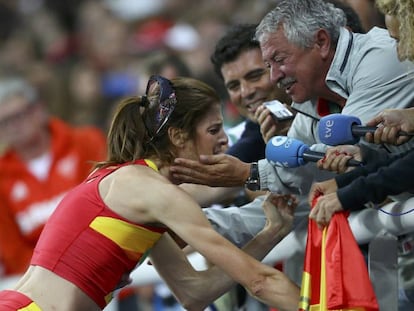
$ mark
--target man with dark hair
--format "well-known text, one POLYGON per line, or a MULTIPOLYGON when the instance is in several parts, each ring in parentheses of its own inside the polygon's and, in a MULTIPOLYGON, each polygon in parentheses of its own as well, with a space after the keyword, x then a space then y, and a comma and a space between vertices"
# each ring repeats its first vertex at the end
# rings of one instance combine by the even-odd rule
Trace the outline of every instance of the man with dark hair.
MULTIPOLYGON (((278 88, 274 86, 270 80, 269 72, 262 59, 259 42, 254 37, 257 24, 237 24, 229 28, 228 32, 219 40, 211 57, 211 61, 218 76, 222 79, 231 101, 237 108, 240 114, 246 119, 244 131, 239 140, 226 152, 244 161, 256 161, 265 156, 264 155, 265 144, 260 132, 260 128, 255 117, 256 109, 265 102, 275 99, 285 103, 290 103, 290 98, 278 88)), ((286 122, 278 124, 280 132, 286 132, 291 122, 286 122)))

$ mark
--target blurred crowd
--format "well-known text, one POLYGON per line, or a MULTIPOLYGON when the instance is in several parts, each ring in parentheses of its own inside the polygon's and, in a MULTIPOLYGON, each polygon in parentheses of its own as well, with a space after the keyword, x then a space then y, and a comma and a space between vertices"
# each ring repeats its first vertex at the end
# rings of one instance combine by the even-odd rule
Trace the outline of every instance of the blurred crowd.
MULTIPOLYGON (((77 0, 73 1, 29 0, 8 1, 4 0, 0 2, 0 74, 5 75, 16 73, 24 75, 40 90, 42 98, 48 104, 51 113, 75 125, 94 124, 105 130, 107 126, 108 115, 114 102, 120 97, 143 91, 144 85, 150 72, 156 70, 167 70, 163 74, 167 76, 175 75, 174 70, 200 79, 214 86, 225 99, 225 90, 213 71, 209 58, 219 37, 223 34, 228 26, 236 22, 249 22, 256 23, 272 7, 272 2, 267 0, 249 1, 224 0, 206 1, 174 0, 142 0, 138 1, 116 0, 77 0)), ((238 115, 229 104, 225 112, 226 121, 231 125, 238 121, 238 115)))
MULTIPOLYGON (((24 77, 38 91, 38 95, 50 114, 73 126, 93 126, 106 133, 116 103, 125 96, 144 93, 150 74, 159 74, 167 78, 178 76, 191 76, 207 83, 215 88, 223 101, 225 128, 231 128, 244 118, 229 97, 227 89, 215 71, 210 58, 218 41, 232 25, 243 23, 257 24, 274 6, 274 0, 140 0, 136 1, 130 0, 0 0, 0 77, 18 75, 24 77)), ((384 18, 375 7, 374 0, 343 0, 355 10, 364 29, 353 32, 366 32, 374 26, 385 28, 384 18)), ((129 304, 136 305, 136 300, 141 299, 140 305, 149 304, 147 308, 151 310, 154 286, 141 286, 139 291, 135 288, 127 288, 120 293, 120 310, 134 310, 129 304)), ((171 305, 171 310, 182 310, 163 283, 155 288, 163 306, 171 305)), ((99 137, 100 145, 104 146, 104 137, 99 137)), ((57 196, 67 189, 59 189, 57 196)), ((78 149, 86 150, 85 144, 78 149)), ((103 155, 97 154, 97 159, 103 155)))

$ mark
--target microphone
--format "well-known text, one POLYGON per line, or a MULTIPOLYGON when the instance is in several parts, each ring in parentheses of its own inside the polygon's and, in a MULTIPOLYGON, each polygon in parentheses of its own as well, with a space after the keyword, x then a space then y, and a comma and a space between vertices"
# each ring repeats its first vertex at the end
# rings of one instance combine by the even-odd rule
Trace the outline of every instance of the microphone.
MULTIPOLYGON (((319 138, 323 144, 332 146, 342 144, 354 144, 358 142, 361 136, 365 136, 365 134, 370 133, 374 133, 377 127, 373 126, 365 126, 361 125, 361 120, 357 117, 335 113, 336 114, 331 114, 321 118, 319 122, 318 131, 319 138)), ((408 133, 403 131, 399 131, 398 134, 400 136, 414 136, 414 133, 408 133)))
MULTIPOLYGON (((266 159, 273 164, 280 167, 291 168, 300 166, 304 165, 308 162, 316 162, 324 158, 325 154, 320 152, 317 152, 310 150, 309 146, 305 144, 301 141, 296 139, 284 136, 275 136, 266 144, 265 153, 266 159)), ((354 159, 350 159, 347 163, 347 166, 362 166, 363 163, 354 159)))

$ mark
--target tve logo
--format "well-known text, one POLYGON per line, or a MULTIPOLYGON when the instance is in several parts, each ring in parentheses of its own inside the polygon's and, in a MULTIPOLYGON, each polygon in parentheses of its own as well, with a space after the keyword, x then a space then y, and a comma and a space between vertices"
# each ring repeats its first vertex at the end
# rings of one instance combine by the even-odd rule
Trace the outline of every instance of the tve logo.
POLYGON ((326 138, 330 138, 332 135, 333 129, 335 122, 334 120, 326 120, 324 130, 324 137, 326 138))

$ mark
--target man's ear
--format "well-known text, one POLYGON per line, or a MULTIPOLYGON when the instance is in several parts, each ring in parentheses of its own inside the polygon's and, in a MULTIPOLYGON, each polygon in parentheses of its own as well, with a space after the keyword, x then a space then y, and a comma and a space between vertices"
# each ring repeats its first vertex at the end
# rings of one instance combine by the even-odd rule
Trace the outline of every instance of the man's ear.
POLYGON ((328 32, 324 29, 320 29, 316 32, 315 37, 315 46, 317 46, 319 50, 319 52, 322 57, 323 58, 327 58, 330 53, 332 42, 331 38, 328 32))
POLYGON ((187 139, 187 134, 181 129, 176 128, 172 127, 170 127, 169 126, 168 131, 169 138, 172 144, 177 147, 182 148, 187 139))

